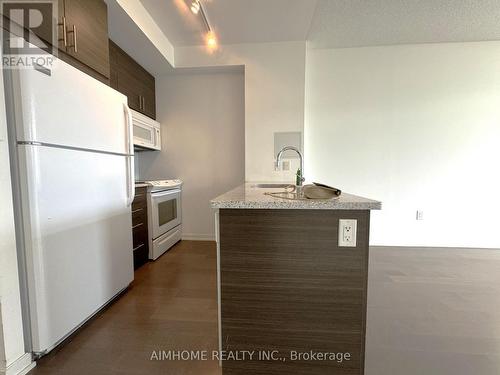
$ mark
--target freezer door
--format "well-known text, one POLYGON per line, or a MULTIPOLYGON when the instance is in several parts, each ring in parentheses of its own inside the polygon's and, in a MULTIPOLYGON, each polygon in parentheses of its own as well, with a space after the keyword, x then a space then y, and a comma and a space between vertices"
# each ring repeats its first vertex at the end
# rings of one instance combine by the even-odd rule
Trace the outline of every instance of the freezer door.
POLYGON ((130 209, 127 205, 127 158, 122 156, 39 146, 18 145, 21 168, 27 173, 21 173, 23 220, 28 271, 28 283, 33 345, 34 353, 49 350, 80 325, 114 296, 129 285, 133 278, 132 226, 130 209))
POLYGON ((23 142, 37 142, 124 154, 130 152, 125 106, 127 102, 126 97, 108 86, 85 74, 61 60, 57 60, 50 76, 34 69, 20 69, 12 72, 13 90, 16 108, 17 140, 23 142))

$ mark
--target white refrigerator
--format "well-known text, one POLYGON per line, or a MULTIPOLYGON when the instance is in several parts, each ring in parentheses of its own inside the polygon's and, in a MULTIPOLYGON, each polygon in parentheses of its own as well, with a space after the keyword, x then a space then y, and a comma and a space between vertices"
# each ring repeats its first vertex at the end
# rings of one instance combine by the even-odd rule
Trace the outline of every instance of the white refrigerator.
POLYGON ((131 116, 126 97, 100 82, 59 60, 50 72, 44 69, 25 69, 9 72, 6 81, 6 90, 9 125, 13 131, 10 139, 15 143, 14 172, 18 206, 17 228, 26 293, 25 319, 33 353, 41 355, 51 350, 130 284, 133 279, 133 262, 131 208, 134 192, 133 142, 131 116))

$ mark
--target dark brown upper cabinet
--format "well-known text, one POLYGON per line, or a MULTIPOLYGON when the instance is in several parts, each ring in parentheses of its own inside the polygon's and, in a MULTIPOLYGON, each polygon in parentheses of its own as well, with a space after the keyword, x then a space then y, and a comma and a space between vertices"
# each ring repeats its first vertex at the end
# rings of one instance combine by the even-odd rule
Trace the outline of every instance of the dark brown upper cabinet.
MULTIPOLYGON (((109 84, 109 56, 107 10, 107 4, 102 0, 57 0, 58 13, 56 43, 52 38, 51 29, 44 26, 30 29, 33 33, 45 42, 57 46, 59 58, 105 83, 109 84)), ((24 4, 14 4, 17 9, 24 4)), ((31 3, 26 3, 27 10, 31 3)))
POLYGON ((59 0, 59 26, 58 30, 59 36, 59 48, 63 53, 61 58, 92 75, 85 67, 89 68, 104 78, 103 81, 109 81, 110 74, 109 61, 108 31, 107 14, 107 4, 102 0, 59 0))
POLYGON ((129 107, 150 117, 156 119, 155 82, 155 78, 117 45, 113 41, 109 40, 110 68, 110 86, 127 96, 129 107))
MULTIPOLYGON (((43 25, 29 30, 46 43, 57 45, 58 57, 62 60, 109 85, 110 68, 109 63, 108 25, 107 18, 107 4, 102 0, 57 0, 58 14, 57 34, 55 38, 56 42, 52 39, 51 29, 43 25)), ((15 8, 22 7, 23 3, 15 4, 15 8)), ((29 10, 30 2, 23 5, 29 10)), ((1 24, 5 29, 6 21, 1 24)), ((7 18, 4 14, 1 18, 7 18)))

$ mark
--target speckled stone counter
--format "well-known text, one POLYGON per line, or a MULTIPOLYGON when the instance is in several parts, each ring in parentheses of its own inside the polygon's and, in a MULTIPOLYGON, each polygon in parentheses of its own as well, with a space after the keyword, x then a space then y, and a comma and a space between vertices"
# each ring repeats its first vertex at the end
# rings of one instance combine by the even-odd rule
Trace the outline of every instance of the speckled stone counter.
POLYGON ((264 188, 256 187, 256 183, 246 183, 212 200, 211 203, 212 208, 225 209, 314 209, 337 210, 377 210, 381 209, 381 202, 349 194, 342 192, 341 196, 337 198, 325 200, 317 200, 313 199, 303 200, 293 200, 275 197, 265 194, 267 192, 276 192, 283 191, 283 188, 264 188))

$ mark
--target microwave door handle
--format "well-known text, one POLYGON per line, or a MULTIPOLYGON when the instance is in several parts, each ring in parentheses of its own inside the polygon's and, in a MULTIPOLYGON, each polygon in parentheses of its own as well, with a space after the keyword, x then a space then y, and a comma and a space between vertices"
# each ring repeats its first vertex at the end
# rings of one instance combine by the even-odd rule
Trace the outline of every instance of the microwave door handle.
POLYGON ((160 129, 155 129, 156 136, 155 141, 155 145, 158 150, 162 149, 161 148, 161 140, 160 129))
POLYGON ((131 206, 135 196, 134 181, 134 159, 133 136, 133 127, 132 114, 127 104, 124 103, 125 118, 126 118, 125 124, 126 128, 125 130, 127 146, 127 154, 126 158, 127 172, 127 206, 131 206))

